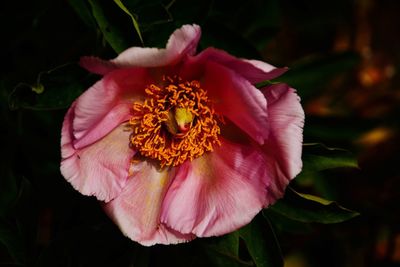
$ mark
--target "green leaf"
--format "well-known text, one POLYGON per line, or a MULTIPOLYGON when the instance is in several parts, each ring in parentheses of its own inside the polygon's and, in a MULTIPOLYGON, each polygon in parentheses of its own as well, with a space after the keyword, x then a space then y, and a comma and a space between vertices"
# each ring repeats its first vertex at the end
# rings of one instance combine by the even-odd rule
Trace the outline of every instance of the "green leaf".
POLYGON ((239 248, 239 236, 237 232, 233 232, 233 233, 225 235, 221 237, 215 239, 213 244, 210 245, 210 247, 221 253, 225 254, 229 254, 236 257, 238 256, 239 248))
POLYGON ((354 158, 350 157, 342 156, 333 157, 317 155, 305 155, 303 160, 307 166, 306 168, 311 170, 313 171, 317 171, 341 167, 358 167, 357 162, 354 158))
POLYGON ((135 17, 124 5, 120 0, 114 0, 114 1, 125 13, 129 15, 132 20, 133 24, 134 27, 139 37, 142 44, 143 46, 143 40, 139 25, 135 17))
POLYGON ((244 241, 248 250, 248 251, 257 267, 283 267, 283 259, 279 244, 271 224, 267 219, 265 219, 259 214, 251 223, 244 227, 239 230, 239 235, 244 241))
MULTIPOLYGON (((143 37, 146 41, 146 47, 155 47, 164 48, 169 37, 172 32, 178 28, 181 24, 177 22, 169 11, 170 4, 163 5, 162 0, 148 1, 139 0, 137 4, 136 1, 126 1, 125 4, 126 9, 132 14, 135 14, 137 18, 140 18, 140 27, 143 37)), ((173 0, 169 3, 174 5, 175 0, 173 0)), ((193 20, 192 20, 188 23, 193 23, 193 20)), ((186 25, 187 23, 181 23, 186 25)), ((189 4, 193 4, 192 2, 189 4)))
POLYGON ((309 185, 314 183, 320 178, 322 179, 320 172, 321 171, 330 169, 347 167, 348 168, 357 168, 358 166, 357 160, 353 154, 347 150, 338 148, 331 148, 319 143, 307 143, 303 145, 303 156, 302 154, 303 167, 302 171, 296 178, 296 182, 303 185, 309 185))
POLYGON ((276 212, 271 209, 264 209, 262 212, 263 216, 270 220, 275 229, 279 232, 285 232, 297 234, 308 234, 312 232, 312 226, 308 223, 301 222, 296 220, 293 220, 276 212))
POLYGON ((91 13, 90 7, 88 5, 86 1, 78 0, 68 0, 68 2, 72 7, 85 24, 89 27, 94 29, 96 27, 96 23, 91 13))
POLYGON ((45 72, 39 73, 36 84, 32 85, 24 83, 18 84, 11 93, 9 97, 9 105, 11 109, 16 109, 20 108, 38 110, 45 110, 64 109, 70 106, 73 101, 86 89, 91 85, 93 81, 92 76, 76 64, 67 64, 45 72))
POLYGON ((93 0, 88 0, 91 6, 93 15, 98 25, 106 40, 114 50, 116 53, 120 53, 125 50, 130 46, 130 42, 128 38, 124 34, 121 28, 117 26, 113 19, 112 21, 112 16, 107 14, 108 8, 103 5, 103 1, 93 0))
POLYGON ((234 232, 220 237, 215 238, 211 238, 205 241, 206 243, 204 246, 205 253, 207 254, 209 262, 212 263, 212 266, 226 267, 241 266, 248 266, 252 264, 244 261, 239 258, 239 232, 234 232))
POLYGON ((275 82, 268 80, 266 80, 255 84, 255 87, 259 89, 264 87, 267 86, 277 84, 279 84, 279 82, 275 82))
POLYGON ((342 167, 358 167, 357 159, 347 150, 338 148, 331 148, 319 143, 306 143, 303 147, 303 162, 304 164, 303 171, 308 172, 314 171, 318 171, 335 168, 342 167))
POLYGON ((292 189, 288 188, 283 199, 280 200, 269 208, 276 212, 293 220, 309 223, 321 223, 326 224, 343 222, 359 215, 357 212, 342 207, 335 202, 323 199, 319 197, 311 195, 298 193, 292 189))

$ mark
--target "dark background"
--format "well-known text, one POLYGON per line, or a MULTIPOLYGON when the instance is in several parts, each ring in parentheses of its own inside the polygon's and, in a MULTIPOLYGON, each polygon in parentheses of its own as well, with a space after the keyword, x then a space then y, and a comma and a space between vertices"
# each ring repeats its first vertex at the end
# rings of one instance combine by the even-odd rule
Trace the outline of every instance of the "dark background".
MULTIPOLYGON (((240 57, 262 59, 276 66, 287 66, 291 69, 278 81, 286 81, 299 91, 306 114, 305 142, 343 148, 359 163, 359 169, 345 160, 336 167, 313 173, 304 173, 291 184, 293 188, 336 201, 345 207, 359 212, 360 216, 338 224, 309 223, 280 220, 279 215, 268 215, 278 240, 287 267, 340 266, 400 266, 400 140, 399 136, 400 94, 399 86, 400 2, 393 0, 346 0, 328 1, 306 0, 255 0, 241 1, 235 0, 153 1, 127 0, 123 3, 137 16, 145 46, 163 47, 172 31, 186 22, 200 24, 203 33, 199 50, 212 45, 240 57)), ((80 195, 64 180, 59 171, 60 153, 59 145, 62 119, 70 103, 98 78, 79 68, 76 64, 81 56, 90 54, 110 59, 127 47, 141 44, 130 18, 111 1, 47 0, 3 2, 0 13, 1 36, 0 67, 0 154, 0 266, 160 266, 168 263, 174 266, 234 266, 214 250, 220 239, 204 239, 181 245, 145 248, 124 237, 104 214, 95 199, 80 195)), ((245 248, 235 263, 244 266, 254 266, 245 248)))

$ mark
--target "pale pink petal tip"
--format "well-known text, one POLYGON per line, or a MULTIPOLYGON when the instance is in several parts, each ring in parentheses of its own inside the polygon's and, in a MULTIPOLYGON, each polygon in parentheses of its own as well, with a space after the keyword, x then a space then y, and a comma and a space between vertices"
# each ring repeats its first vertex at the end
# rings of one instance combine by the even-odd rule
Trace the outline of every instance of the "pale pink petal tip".
POLYGON ((128 49, 123 52, 116 58, 110 61, 114 64, 119 67, 159 67, 174 64, 187 55, 192 55, 196 52, 196 48, 201 35, 201 31, 199 25, 185 25, 178 29, 171 35, 165 48, 160 49, 156 48, 140 47, 133 47, 128 49))
POLYGON ((257 60, 253 60, 238 58, 233 56, 222 50, 210 47, 204 50, 192 59, 190 60, 189 64, 197 65, 195 64, 201 65, 207 62, 214 62, 232 70, 238 75, 243 77, 253 84, 268 80, 274 79, 286 72, 289 69, 285 67, 281 68, 277 68, 267 63, 257 60))
MULTIPOLYGON (((288 67, 284 67, 278 68, 274 67, 274 66, 262 61, 258 60, 243 60, 246 62, 251 64, 258 69, 264 72, 265 77, 262 77, 266 80, 274 79, 275 78, 283 74, 289 69, 288 67)), ((262 76, 261 74, 260 77, 262 76)))
POLYGON ((184 55, 186 54, 190 55, 194 55, 196 51, 198 42, 199 42, 201 35, 201 28, 197 25, 185 25, 183 26, 172 34, 167 42, 166 49, 172 52, 172 51, 178 54, 184 55))
POLYGON ((104 75, 113 70, 117 68, 117 66, 111 62, 109 61, 103 60, 99 58, 92 56, 85 56, 80 58, 80 63, 79 61, 80 66, 84 68, 90 72, 101 75, 104 75))

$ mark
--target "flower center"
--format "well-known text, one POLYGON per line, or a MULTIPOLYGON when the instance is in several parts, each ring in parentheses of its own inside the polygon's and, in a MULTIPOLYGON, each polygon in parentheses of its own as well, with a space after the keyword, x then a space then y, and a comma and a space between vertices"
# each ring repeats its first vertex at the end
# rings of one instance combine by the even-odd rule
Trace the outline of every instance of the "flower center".
POLYGON ((206 152, 213 151, 213 146, 221 144, 218 138, 220 131, 217 120, 222 120, 215 112, 211 102, 208 97, 206 92, 200 86, 200 82, 196 80, 190 81, 184 81, 179 77, 168 77, 163 77, 163 82, 161 86, 153 84, 149 85, 145 90, 147 97, 143 102, 134 102, 133 107, 134 114, 129 123, 133 129, 133 133, 130 139, 132 146, 143 156, 160 161, 161 167, 168 166, 176 166, 181 164, 187 160, 192 160, 202 155, 206 152))

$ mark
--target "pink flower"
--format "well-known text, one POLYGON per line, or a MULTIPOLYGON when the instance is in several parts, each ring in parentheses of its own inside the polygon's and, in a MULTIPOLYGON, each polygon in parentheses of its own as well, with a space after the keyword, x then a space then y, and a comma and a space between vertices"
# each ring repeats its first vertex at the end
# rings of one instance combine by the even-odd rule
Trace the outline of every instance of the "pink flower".
POLYGON ((172 33, 165 49, 133 47, 126 50, 113 60, 107 61, 92 57, 86 57, 81 60, 81 65, 90 71, 104 76, 75 101, 66 114, 62 129, 61 148, 62 153, 61 172, 74 188, 85 195, 92 195, 102 202, 105 211, 126 236, 144 245, 177 243, 191 240, 195 238, 222 235, 235 230, 250 222, 259 211, 281 198, 287 185, 301 170, 302 130, 304 122, 304 113, 294 89, 285 84, 274 84, 258 90, 253 84, 277 77, 285 71, 260 61, 240 59, 213 48, 209 48, 196 55, 196 47, 200 37, 200 27, 196 25, 186 25, 172 33))

